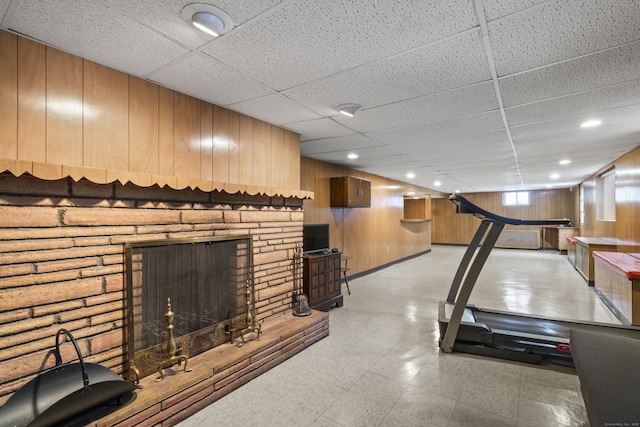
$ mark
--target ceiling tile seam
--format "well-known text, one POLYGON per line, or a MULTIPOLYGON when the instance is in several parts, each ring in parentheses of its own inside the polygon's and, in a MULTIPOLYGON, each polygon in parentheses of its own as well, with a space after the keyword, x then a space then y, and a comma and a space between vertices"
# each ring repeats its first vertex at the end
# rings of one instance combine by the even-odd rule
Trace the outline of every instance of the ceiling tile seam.
MULTIPOLYGON (((501 21, 524 14, 527 14, 534 10, 542 8, 550 4, 555 3, 560 3, 560 0, 548 0, 531 6, 525 7, 525 8, 512 13, 508 13, 508 14, 492 20, 487 20, 488 23, 498 23, 501 21)), ((568 0, 562 0, 566 3, 568 0)))
MULTIPOLYGON (((533 125, 538 125, 556 121, 559 119, 564 119, 577 118, 582 116, 591 114, 594 112, 601 112, 612 111, 620 108, 624 108, 634 106, 640 106, 640 103, 634 103, 625 105, 606 108, 600 108, 586 112, 579 113, 575 114, 563 115, 557 115, 550 119, 545 120, 541 120, 519 124, 510 126, 516 129, 533 125)), ((569 129, 565 132, 571 132, 569 129)), ((553 132, 554 134, 557 132, 553 132)), ((516 140, 520 140, 519 138, 516 140)))
MULTIPOLYGON (((377 105, 372 107, 366 107, 359 111, 369 110, 373 110, 386 107, 404 103, 410 101, 418 100, 422 98, 434 97, 441 95, 458 91, 464 90, 485 84, 493 80, 486 80, 474 83, 440 91, 406 98, 384 104, 377 105)), ((487 111, 493 111, 492 109, 487 111)), ((457 115, 452 117, 458 117, 457 115)))
POLYGON ((286 5, 296 2, 298 0, 284 0, 279 3, 257 15, 256 15, 245 21, 242 24, 236 25, 229 31, 225 33, 218 37, 214 38, 197 48, 198 50, 202 50, 223 37, 231 33, 235 33, 240 32, 254 24, 255 22, 260 20, 271 15, 286 5))
MULTIPOLYGON (((197 55, 201 56, 203 55, 219 64, 223 67, 243 76, 243 77, 272 92, 271 94, 261 96, 269 96, 275 94, 279 94, 275 90, 240 71, 239 71, 234 68, 203 52, 198 49, 194 49, 156 68, 152 71, 140 77, 150 81, 154 83, 163 85, 150 77, 152 75, 156 73, 161 72, 179 62, 186 59, 192 55, 197 55)), ((215 104, 222 106, 231 105, 229 104, 215 104)), ((243 101, 232 102, 234 103, 238 103, 243 101)), ((204 100, 210 102, 212 101, 204 100)))
MULTIPOLYGON (((441 122, 446 122, 459 119, 468 118, 494 112, 499 110, 489 110, 480 112, 455 116, 449 116, 446 118, 439 119, 413 123, 406 125, 393 126, 391 127, 378 129, 364 132, 365 133, 372 133, 384 131, 390 131, 395 129, 399 129, 410 128, 424 125, 440 123, 441 122)), ((500 127, 498 128, 489 129, 487 130, 483 130, 483 132, 488 131, 501 130, 505 127, 500 127)), ((376 109, 381 107, 375 107, 376 109)), ((463 133, 458 135, 464 135, 463 133)))
POLYGON ((338 77, 343 74, 347 73, 362 67, 373 65, 377 63, 403 56, 418 50, 463 36, 469 33, 478 32, 480 28, 474 27, 448 36, 443 38, 439 39, 396 53, 367 62, 362 63, 347 69, 341 70, 337 72, 323 76, 281 90, 283 92, 300 88, 328 78, 338 77))
MULTIPOLYGON (((225 106, 233 110, 233 105, 237 104, 241 104, 245 102, 251 101, 255 101, 263 98, 270 97, 275 95, 279 98, 290 101, 294 103, 302 110, 304 110, 317 116, 319 116, 314 119, 306 120, 305 121, 319 120, 325 117, 302 104, 276 91, 271 94, 263 95, 252 98, 242 101, 234 102, 225 106)), ((292 124, 300 122, 289 122, 285 123, 279 123, 278 126, 282 126, 286 124, 292 124)), ((231 68, 230 66, 226 68, 231 68)), ((270 87, 269 89, 273 91, 270 87)))
POLYGON ((498 77, 489 36, 488 25, 486 19, 486 15, 483 0, 475 0, 476 10, 480 24, 485 52, 489 65, 496 95, 499 106, 500 112, 503 122, 513 154, 518 175, 523 189, 525 189, 525 186, 522 174, 520 168, 516 149, 513 141, 505 111, 500 89, 498 77))
MULTIPOLYGON (((534 105, 540 103, 557 100, 564 98, 573 97, 571 96, 586 94, 600 90, 637 81, 640 82, 640 78, 635 78, 637 79, 632 79, 613 83, 585 90, 575 91, 567 94, 541 99, 534 101, 511 105, 505 108, 507 111, 511 109, 527 106, 534 105)), ((633 103, 629 104, 625 104, 620 106, 625 106, 638 105, 638 103, 633 103)))
POLYGON ((565 63, 566 63, 581 59, 596 55, 609 51, 615 50, 624 47, 636 44, 640 44, 640 39, 627 42, 623 43, 613 46, 595 51, 583 54, 577 56, 554 62, 520 71, 513 73, 504 75, 497 78, 500 80, 507 79, 512 77, 517 76, 531 72, 540 70, 565 63))
POLYGON ((0 28, 9 29, 19 6, 21 0, 12 0, 9 5, 3 18, 0 24, 0 28))
POLYGON ((166 32, 161 29, 154 26, 145 21, 138 18, 128 13, 128 10, 117 6, 106 4, 105 6, 110 9, 126 18, 131 20, 148 29, 167 39, 183 48, 187 49, 189 51, 195 50, 195 48, 166 32))

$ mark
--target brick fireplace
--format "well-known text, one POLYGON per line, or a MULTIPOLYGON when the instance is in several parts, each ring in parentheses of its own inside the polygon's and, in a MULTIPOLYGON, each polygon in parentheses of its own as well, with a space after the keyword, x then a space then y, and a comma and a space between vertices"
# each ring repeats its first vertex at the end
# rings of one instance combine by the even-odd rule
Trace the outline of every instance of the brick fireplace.
MULTIPOLYGON (((239 348, 229 342, 189 360, 193 372, 172 372, 161 387, 154 386, 156 378, 142 379, 144 387, 132 404, 103 418, 96 416, 87 418, 86 425, 172 425, 328 334, 328 316, 321 312, 305 318, 291 316, 295 250, 302 240, 302 199, 187 189, 179 190, 159 186, 141 187, 131 184, 96 184, 84 179, 42 180, 25 174, 19 177, 6 173, 0 175, 0 370, 0 405, 39 371, 53 364, 48 352, 53 347, 56 330, 65 328, 73 332, 86 361, 101 364, 121 374, 126 364, 125 244, 144 241, 251 235, 253 250, 256 318, 263 326, 263 338, 239 348)), ((76 358, 71 351, 62 357, 67 361, 76 358)))

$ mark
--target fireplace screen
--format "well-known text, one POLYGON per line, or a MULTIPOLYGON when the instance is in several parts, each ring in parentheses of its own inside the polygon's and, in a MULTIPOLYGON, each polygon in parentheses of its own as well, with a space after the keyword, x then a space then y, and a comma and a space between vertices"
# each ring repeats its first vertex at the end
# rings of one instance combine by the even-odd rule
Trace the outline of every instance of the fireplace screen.
POLYGON ((219 238, 170 240, 126 244, 128 326, 128 357, 130 365, 134 364, 141 376, 150 375, 167 357, 168 325, 166 316, 169 299, 173 315, 173 334, 180 352, 193 356, 228 341, 233 330, 246 318, 248 289, 253 300, 252 261, 251 236, 219 238))

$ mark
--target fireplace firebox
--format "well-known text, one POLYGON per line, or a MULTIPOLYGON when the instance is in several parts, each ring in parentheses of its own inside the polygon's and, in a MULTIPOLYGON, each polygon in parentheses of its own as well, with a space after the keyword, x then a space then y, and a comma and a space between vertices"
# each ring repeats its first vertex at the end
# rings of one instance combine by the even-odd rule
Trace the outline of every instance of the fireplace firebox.
POLYGON ((178 354, 184 354, 190 357, 232 340, 235 331, 246 328, 247 310, 255 310, 251 235, 232 236, 139 242, 125 244, 126 263, 127 323, 127 367, 130 379, 140 378, 158 371, 159 367, 167 358, 167 344, 168 336, 166 315, 168 298, 175 316, 173 322, 173 334, 178 354))

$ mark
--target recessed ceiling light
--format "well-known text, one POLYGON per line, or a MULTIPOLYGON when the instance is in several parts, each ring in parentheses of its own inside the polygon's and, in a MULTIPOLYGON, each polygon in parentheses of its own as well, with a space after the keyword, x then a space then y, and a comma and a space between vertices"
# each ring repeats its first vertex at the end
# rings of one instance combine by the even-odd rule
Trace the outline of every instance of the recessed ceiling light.
POLYGON ((210 35, 217 37, 227 32, 233 28, 233 23, 231 18, 227 13, 216 7, 208 4, 198 3, 194 3, 185 6, 181 12, 183 20, 189 24, 210 35))
POLYGON ((552 173, 550 176, 551 179, 557 179, 561 176, 557 173, 552 173))
POLYGON ((357 111, 359 111, 363 107, 357 104, 343 104, 338 106, 336 108, 337 112, 338 111, 342 114, 349 117, 354 117, 357 111))
POLYGON ((571 163, 571 160, 568 159, 564 159, 558 162, 560 163, 558 164, 562 165, 566 165, 571 163))
POLYGON ((584 122, 579 126, 582 128, 588 128, 597 126, 601 124, 601 121, 596 119, 595 120, 591 120, 584 122))
POLYGON ((415 174, 411 172, 410 172, 406 174, 406 176, 408 179, 412 179, 415 178, 415 174))
POLYGON ((348 159, 357 159, 359 156, 358 155, 354 153, 350 153, 349 155, 348 153, 348 159))
POLYGON ((434 186, 438 187, 439 186, 441 185, 441 181, 437 180, 434 182, 434 186))
POLYGON ((415 195, 415 192, 412 191, 407 193, 408 196, 412 196, 415 195))
POLYGON ((455 192, 456 194, 460 193, 460 190, 455 190, 455 192))

